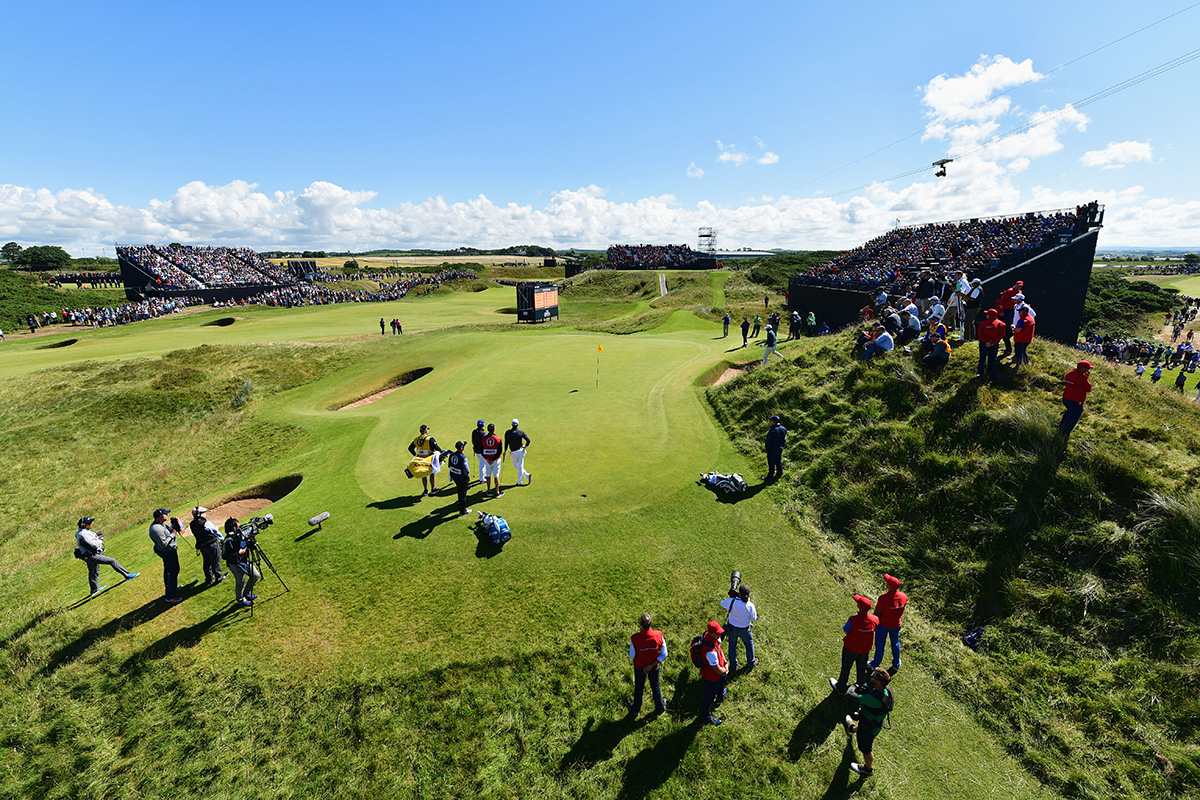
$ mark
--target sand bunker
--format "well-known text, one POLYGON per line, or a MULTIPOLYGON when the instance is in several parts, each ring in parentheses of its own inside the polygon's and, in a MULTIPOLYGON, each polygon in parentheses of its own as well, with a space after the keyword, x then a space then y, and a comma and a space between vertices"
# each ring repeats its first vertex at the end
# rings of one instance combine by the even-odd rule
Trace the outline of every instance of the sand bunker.
POLYGON ((332 410, 342 410, 360 407, 373 403, 401 388, 432 372, 433 367, 425 367, 407 372, 391 380, 382 389, 348 404, 336 407, 332 410))
POLYGON ((725 370, 711 385, 714 386, 718 386, 746 373, 747 369, 732 368, 732 367, 725 370))
MULTIPOLYGON (((261 511, 289 494, 299 486, 303 476, 293 475, 245 491, 217 505, 210 507, 206 518, 221 527, 227 518, 234 517, 244 522, 250 517, 258 515, 261 511)), ((185 525, 190 521, 190 509, 184 514, 177 514, 185 525)))

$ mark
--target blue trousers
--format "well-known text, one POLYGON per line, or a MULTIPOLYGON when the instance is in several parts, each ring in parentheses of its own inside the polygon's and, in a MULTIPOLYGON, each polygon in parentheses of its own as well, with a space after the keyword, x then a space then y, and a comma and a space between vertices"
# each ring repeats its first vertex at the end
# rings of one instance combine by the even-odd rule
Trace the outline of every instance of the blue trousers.
MULTIPOLYGON (((776 450, 767 450, 767 455, 768 471, 767 480, 782 478, 782 449, 776 450)), ((752 643, 747 647, 752 650, 752 643)))
POLYGON ((747 665, 753 664, 755 656, 753 636, 751 627, 739 627, 727 624, 726 629, 728 644, 728 661, 730 672, 737 671, 737 644, 740 639, 743 643, 745 648, 747 665))
POLYGON ((722 676, 720 680, 716 681, 710 681, 706 679, 701 679, 704 684, 700 717, 703 722, 712 719, 712 713, 713 709, 719 706, 724 694, 725 676, 722 676))
POLYGON ((1079 420, 1083 412, 1083 404, 1080 402, 1063 399, 1065 410, 1062 418, 1060 422, 1059 428, 1064 437, 1068 437, 1079 420))
POLYGON ((875 630, 875 653, 869 665, 872 669, 881 665, 886 642, 890 638, 891 642, 892 666, 900 666, 900 647, 899 640, 900 628, 886 628, 878 625, 875 630))
POLYGON ((986 365, 986 376, 994 380, 998 380, 998 344, 988 346, 981 342, 979 344, 979 360, 977 370, 977 377, 985 377, 985 363, 986 365))

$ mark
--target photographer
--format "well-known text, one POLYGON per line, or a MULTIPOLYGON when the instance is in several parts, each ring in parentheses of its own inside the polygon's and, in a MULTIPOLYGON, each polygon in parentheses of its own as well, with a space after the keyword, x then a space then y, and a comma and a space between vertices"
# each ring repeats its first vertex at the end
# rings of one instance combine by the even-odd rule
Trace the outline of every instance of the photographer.
POLYGON ((174 604, 181 602, 182 598, 178 592, 178 575, 180 571, 177 546, 177 535, 182 529, 178 519, 172 517, 168 523, 170 509, 160 508, 154 512, 153 521, 149 529, 149 537, 153 544, 154 552, 163 560, 163 577, 165 590, 164 597, 167 603, 174 604))
POLYGON ((754 642, 751 626, 758 618, 754 603, 749 602, 750 591, 747 585, 741 584, 738 589, 731 588, 727 599, 721 601, 720 606, 729 612, 725 629, 728 640, 728 664, 731 672, 736 672, 738 668, 737 651, 737 644, 740 639, 744 644, 746 655, 746 668, 750 669, 757 665, 759 660, 755 656, 754 642))
POLYGON ((85 561, 88 568, 90 595, 94 596, 107 586, 98 586, 98 572, 100 564, 109 564, 127 581, 137 577, 141 573, 130 573, 114 558, 104 555, 103 534, 91 529, 95 518, 85 517, 80 518, 76 535, 77 549, 76 557, 85 561))
POLYGON ((223 545, 224 557, 228 568, 235 578, 235 603, 242 607, 250 607, 257 598, 252 590, 262 575, 250 560, 250 551, 254 544, 252 538, 254 533, 246 533, 238 524, 238 520, 230 517, 226 522, 226 535, 223 545))
POLYGON ((196 543, 196 548, 203 558, 203 569, 205 577, 205 586, 211 586, 222 581, 226 576, 221 572, 220 563, 223 538, 216 526, 205 518, 208 509, 200 505, 192 509, 193 519, 189 526, 196 543))
POLYGON ((849 769, 864 777, 873 775, 873 743, 894 706, 894 697, 888 686, 892 676, 883 668, 875 668, 870 675, 867 682, 850 688, 846 694, 857 699, 859 703, 859 710, 845 717, 844 725, 848 733, 857 733, 857 745, 863 756, 863 763, 852 762, 849 769))

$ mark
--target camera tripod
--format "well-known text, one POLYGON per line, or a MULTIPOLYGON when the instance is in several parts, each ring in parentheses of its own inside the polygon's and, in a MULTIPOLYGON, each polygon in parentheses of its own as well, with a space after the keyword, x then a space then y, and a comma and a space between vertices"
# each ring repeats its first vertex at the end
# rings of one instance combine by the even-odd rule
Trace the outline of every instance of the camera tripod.
MULTIPOLYGON (((261 564, 265 564, 280 582, 283 586, 286 592, 290 592, 290 590, 255 537, 249 540, 247 544, 248 553, 247 554, 249 562, 255 568, 259 568, 261 564)), ((253 603, 250 607, 251 617, 253 617, 254 611, 253 603)), ((263 574, 262 570, 258 569, 259 575, 263 574)))

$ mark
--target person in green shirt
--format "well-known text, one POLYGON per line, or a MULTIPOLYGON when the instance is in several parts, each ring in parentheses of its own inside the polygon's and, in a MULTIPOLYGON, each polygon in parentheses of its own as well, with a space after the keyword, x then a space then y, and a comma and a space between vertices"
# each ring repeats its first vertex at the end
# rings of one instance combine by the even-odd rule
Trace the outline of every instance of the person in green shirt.
POLYGON ((849 687, 847 696, 857 698, 860 708, 855 712, 846 716, 843 724, 849 733, 857 733, 857 746, 863 757, 863 763, 853 762, 850 769, 861 776, 867 777, 873 774, 873 742, 883 726, 894 705, 894 697, 888 686, 892 677, 887 670, 877 666, 871 673, 866 684, 849 687))

